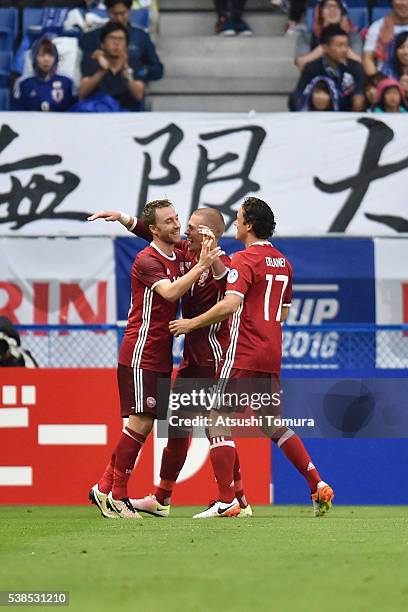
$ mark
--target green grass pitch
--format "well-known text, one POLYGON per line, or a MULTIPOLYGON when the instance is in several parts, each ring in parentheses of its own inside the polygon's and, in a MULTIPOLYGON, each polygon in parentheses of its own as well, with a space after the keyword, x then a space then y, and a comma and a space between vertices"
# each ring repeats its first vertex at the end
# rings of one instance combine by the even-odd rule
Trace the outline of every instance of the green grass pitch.
POLYGON ((169 519, 147 517, 140 521, 102 519, 94 507, 0 507, 0 590, 64 590, 70 592, 70 606, 62 609, 88 612, 130 610, 145 612, 206 611, 243 611, 262 610, 301 612, 363 612, 408 610, 408 509, 401 507, 335 507, 329 515, 316 519, 311 516, 311 508, 300 506, 257 507, 253 519, 218 519, 196 522, 190 518, 197 508, 174 508, 169 519))

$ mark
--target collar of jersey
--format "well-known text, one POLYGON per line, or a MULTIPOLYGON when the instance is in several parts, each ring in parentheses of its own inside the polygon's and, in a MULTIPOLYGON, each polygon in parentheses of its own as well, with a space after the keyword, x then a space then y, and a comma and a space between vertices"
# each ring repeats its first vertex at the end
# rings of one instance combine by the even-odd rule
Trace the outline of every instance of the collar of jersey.
POLYGON ((173 261, 176 259, 176 255, 173 251, 173 256, 171 257, 167 255, 163 252, 161 250, 153 241, 152 243, 151 241, 150 246, 157 250, 158 253, 167 259, 171 261, 173 261))
POLYGON ((268 241, 257 241, 253 243, 249 246, 261 245, 262 246, 272 246, 272 244, 268 241))

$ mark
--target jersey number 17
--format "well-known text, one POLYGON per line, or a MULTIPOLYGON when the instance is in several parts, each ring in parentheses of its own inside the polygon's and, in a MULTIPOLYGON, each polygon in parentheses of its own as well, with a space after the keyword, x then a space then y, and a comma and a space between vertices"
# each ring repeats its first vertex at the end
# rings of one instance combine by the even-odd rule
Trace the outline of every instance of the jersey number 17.
POLYGON ((287 275, 279 274, 275 276, 270 274, 266 274, 265 279, 266 277, 267 284, 265 292, 264 303, 264 318, 266 322, 270 320, 269 312, 270 294, 271 296, 272 285, 274 281, 282 283, 281 288, 279 303, 277 311, 275 320, 280 322, 281 320, 282 302, 286 287, 289 279, 287 275))

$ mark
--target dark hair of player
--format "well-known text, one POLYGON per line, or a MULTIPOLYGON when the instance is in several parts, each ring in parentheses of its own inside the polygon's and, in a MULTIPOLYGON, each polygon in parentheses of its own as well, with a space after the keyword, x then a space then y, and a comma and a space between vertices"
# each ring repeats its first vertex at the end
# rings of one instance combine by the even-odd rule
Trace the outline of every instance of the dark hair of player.
POLYGON ((149 202, 144 206, 141 217, 143 224, 147 228, 151 225, 156 225, 156 209, 170 207, 174 208, 173 204, 167 199, 163 199, 161 200, 156 200, 149 202))
POLYGON ((130 10, 133 2, 133 0, 105 0, 104 5, 105 3, 106 10, 109 10, 114 6, 118 4, 122 4, 126 6, 126 8, 130 10))
POLYGON ((325 27, 322 31, 320 41, 322 45, 330 45, 332 39, 338 36, 345 36, 348 40, 348 35, 346 31, 341 28, 338 24, 333 24, 325 27))
POLYGON ((119 23, 112 22, 108 21, 101 29, 100 34, 100 41, 103 42, 107 36, 113 32, 117 31, 121 31, 125 33, 127 44, 129 41, 129 35, 128 31, 125 26, 119 23))
POLYGON ((243 215, 245 224, 252 224, 252 230, 256 237, 262 239, 267 239, 273 235, 276 225, 274 215, 268 204, 262 200, 254 197, 248 197, 242 205, 243 215))

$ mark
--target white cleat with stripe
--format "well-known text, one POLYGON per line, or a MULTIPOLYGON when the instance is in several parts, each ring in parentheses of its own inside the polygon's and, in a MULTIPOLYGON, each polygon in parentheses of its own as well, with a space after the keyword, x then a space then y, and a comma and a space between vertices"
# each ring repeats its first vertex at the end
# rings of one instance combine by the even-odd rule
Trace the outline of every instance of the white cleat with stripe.
POLYGON ((193 516, 194 519, 222 518, 237 517, 240 513, 241 510, 238 502, 236 498, 230 503, 226 503, 221 501, 217 501, 211 502, 208 508, 204 511, 193 516))

